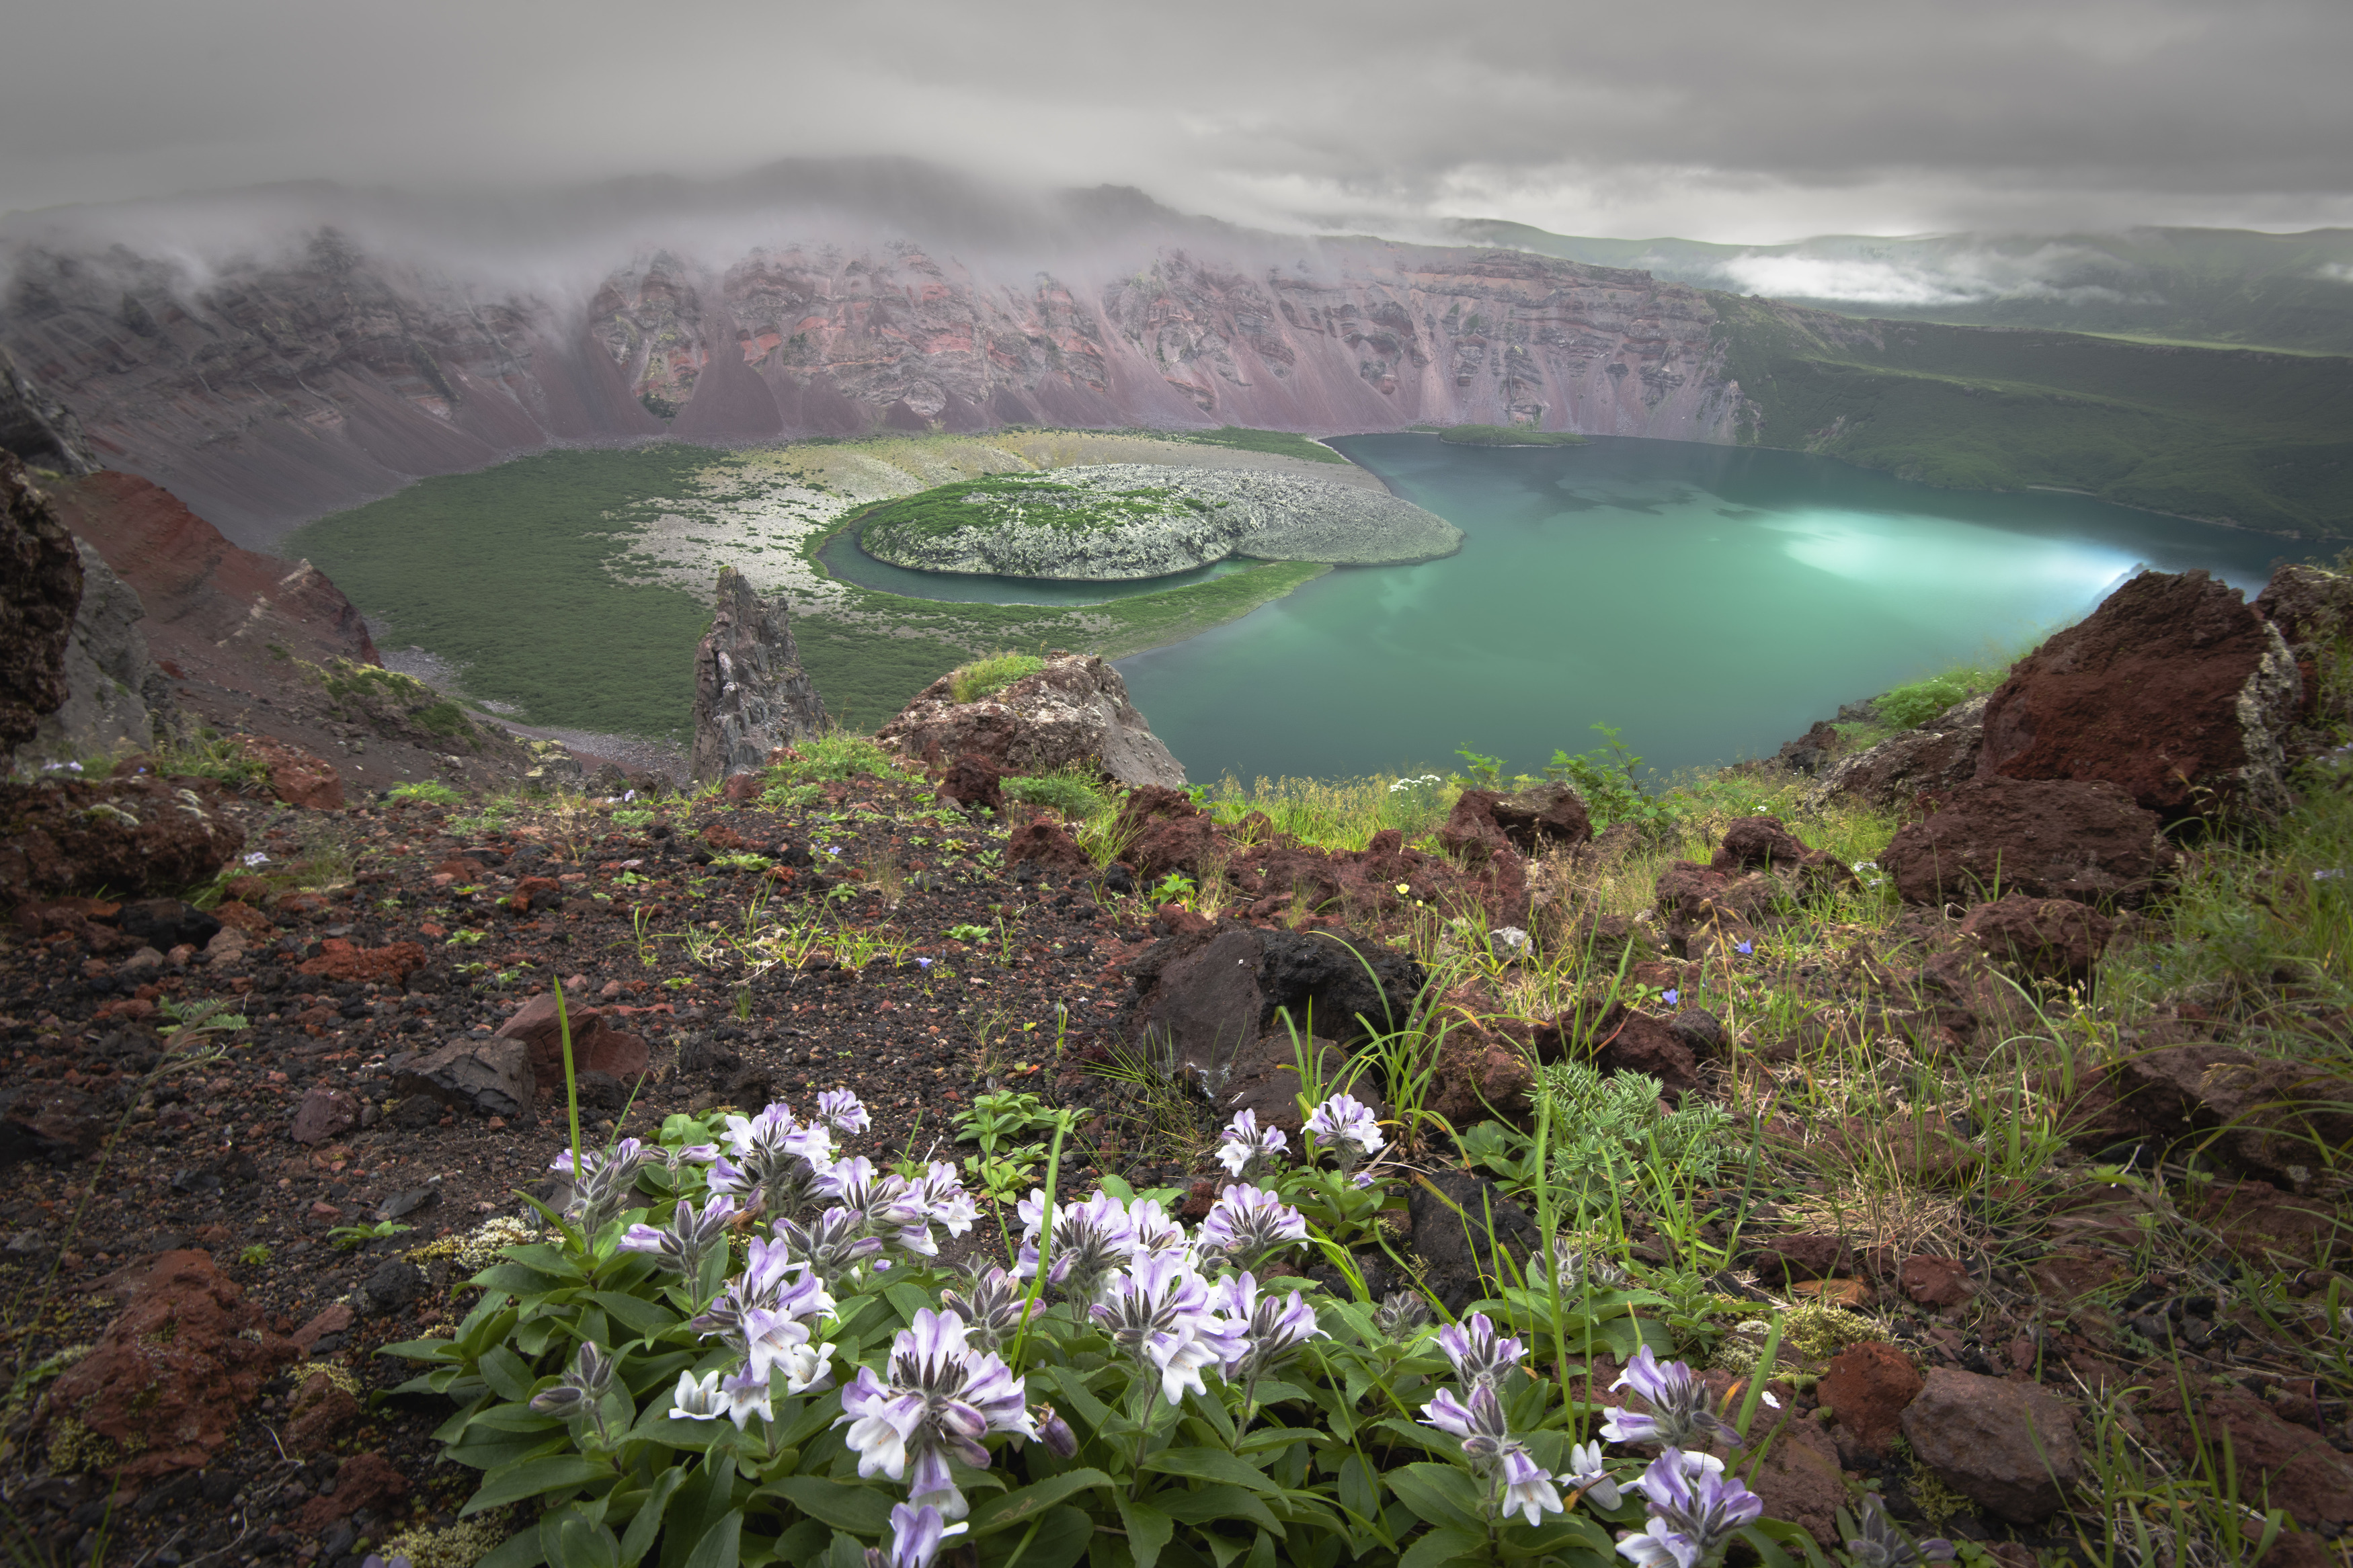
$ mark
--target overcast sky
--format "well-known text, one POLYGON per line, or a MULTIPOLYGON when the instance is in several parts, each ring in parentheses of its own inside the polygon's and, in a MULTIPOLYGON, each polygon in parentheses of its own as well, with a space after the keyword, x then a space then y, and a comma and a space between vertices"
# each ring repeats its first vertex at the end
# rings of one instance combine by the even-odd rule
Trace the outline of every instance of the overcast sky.
POLYGON ((1848 0, 1486 1, 1474 5, 1203 0, 1167 5, 925 0, 818 5, 774 0, 83 0, 16 10, 0 59, 0 211, 311 178, 434 190, 573 182, 636 174, 725 174, 786 155, 911 153, 1023 183, 1137 184, 1174 206, 1255 223, 1404 231, 1430 217, 1496 216, 1569 234, 1771 242, 1826 232, 2097 228, 2150 222, 2293 228, 2353 224, 2353 5, 2345 0, 1848 0))

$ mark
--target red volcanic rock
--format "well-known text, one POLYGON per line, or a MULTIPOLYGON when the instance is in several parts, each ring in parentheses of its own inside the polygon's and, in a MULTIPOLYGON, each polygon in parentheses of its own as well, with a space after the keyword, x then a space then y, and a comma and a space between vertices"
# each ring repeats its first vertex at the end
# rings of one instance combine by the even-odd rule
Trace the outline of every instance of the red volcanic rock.
POLYGON ((1658 1079, 1672 1100, 1701 1087, 1696 1057, 1668 1022, 1614 1002, 1597 1015, 1587 1012, 1564 1012, 1554 1024, 1535 1032, 1532 1044, 1540 1061, 1589 1060, 1607 1072, 1632 1071, 1658 1079))
POLYGON ((2337 1452, 2319 1431, 2284 1420, 2263 1401, 2238 1386, 2200 1390, 2194 1413, 2185 1414, 2179 1387, 2162 1382, 2140 1412, 2156 1437, 2194 1464, 2203 1451, 2217 1453, 2227 1436, 2242 1497, 2284 1509, 2299 1526, 2335 1531, 2353 1523, 2353 1458, 2337 1452))
POLYGON ((1883 1456, 1890 1441, 1899 1435, 1901 1415, 1926 1386, 1924 1377, 1903 1352, 1891 1344, 1873 1342, 1850 1346, 1834 1355, 1816 1392, 1821 1403, 1836 1413, 1838 1441, 1841 1455, 1860 1459, 1883 1456))
POLYGON ((1975 902, 1997 893, 2134 904, 2146 895, 2170 859, 2156 813, 2140 807, 2118 784, 2105 781, 2042 781, 1994 777, 1978 779, 1954 791, 1936 813, 1899 831, 1880 857, 1880 865, 1894 878, 1899 896, 1912 903, 1975 902))
POLYGON ((191 1250, 161 1254, 91 1353, 61 1374, 47 1398, 45 1420, 52 1426, 65 1416, 114 1443, 127 1458, 109 1468, 121 1479, 142 1479, 206 1465, 223 1448, 264 1382, 296 1353, 292 1343, 268 1333, 260 1310, 244 1300, 239 1288, 216 1271, 207 1253, 191 1250))
POLYGON ((268 769, 269 784, 276 798, 301 809, 339 810, 345 805, 342 778, 334 767, 325 760, 269 737, 242 734, 231 738, 245 751, 268 769))
POLYGON ((1905 1260, 1898 1269, 1898 1286, 1905 1295, 1915 1304, 1938 1309, 1960 1305, 1975 1293, 1966 1266, 1957 1260, 1916 1255, 1905 1260))
POLYGON ((1961 924, 1962 934, 1978 942, 1993 960, 2027 977, 2053 980, 2082 980, 2105 952, 2113 931, 2113 921, 2087 904, 2064 899, 2035 899, 2015 893, 1972 909, 1961 924))
POLYGON ((2055 635, 2021 664, 1988 700, 1978 766, 1979 778, 2099 780, 2122 787, 2139 805, 2171 819, 2200 815, 2229 803, 2275 804, 2284 794, 2282 737, 2302 706, 2302 680, 2281 634, 2231 588, 2197 571, 2177 575, 2144 572, 2111 595, 2085 621, 2055 635))
POLYGON ((343 938, 328 938, 322 944, 322 953, 298 965, 299 973, 339 981, 402 984, 409 973, 424 966, 427 957, 420 944, 398 942, 377 949, 364 949, 343 938))
POLYGON ((16 904, 38 895, 106 889, 114 896, 177 890, 210 877, 244 848, 244 831, 222 811, 224 794, 213 780, 133 774, 90 782, 0 783, 0 822, 9 825, 0 842, 0 904, 16 904))
POLYGON ((1060 878, 1091 876, 1095 868, 1092 859, 1060 824, 1042 818, 1018 825, 1008 836, 1005 854, 1006 865, 1036 864, 1047 874, 1060 878))
POLYGON ((1900 733, 1877 745, 1839 759, 1823 773, 1803 801, 1808 809, 1817 809, 1833 797, 1850 796, 1880 810, 1906 811, 1926 806, 1977 776, 1985 701, 1981 699, 1962 705, 1917 729, 1900 733))
POLYGON ((67 700, 66 656, 74 616, 81 600, 84 574, 80 558, 47 497, 30 482, 15 453, 0 448, 0 759, 34 734, 37 719, 61 706, 67 700))
POLYGON ((362 1416, 363 1409, 354 1394, 335 1384, 324 1372, 313 1373, 296 1392, 290 1406, 290 1417, 285 1431, 288 1447, 294 1454, 308 1455, 322 1452, 362 1416))
POLYGON ((367 1451, 343 1459, 335 1469, 332 1494, 312 1498, 296 1520, 297 1528, 303 1535, 316 1535, 336 1521, 364 1511, 384 1514, 387 1505, 405 1498, 411 1488, 407 1479, 380 1452, 367 1451))
POLYGON ((370 665, 380 662, 360 614, 335 585, 306 562, 291 562, 238 547, 171 492, 130 473, 103 471, 60 483, 56 499, 60 518, 75 534, 87 541, 142 597, 151 658, 194 678, 237 689, 268 690, 281 679, 271 643, 313 664, 342 657, 370 665))
POLYGON ((981 758, 959 757, 946 769, 934 784, 936 799, 971 810, 985 809, 1002 813, 1006 807, 1001 787, 1002 771, 981 758))
MULTIPOLYGON (((626 1082, 643 1071, 649 1059, 649 1047, 642 1037, 610 1028, 598 1008, 583 1005, 567 998, 564 1012, 571 1031, 575 1072, 597 1071, 626 1082)), ((552 992, 534 995, 496 1032, 496 1037, 522 1040, 529 1049, 533 1075, 542 1093, 553 1093, 563 1086, 563 1019, 559 1019, 556 998, 552 992)))
POLYGON ((296 1111, 289 1134, 297 1142, 308 1145, 322 1142, 349 1131, 358 1124, 359 1107, 355 1099, 345 1091, 316 1084, 307 1090, 296 1111))
POLYGON ((1147 784, 1132 792, 1123 807, 1113 832, 1125 846, 1121 855, 1141 877, 1155 879, 1176 872, 1198 879, 1208 869, 1211 862, 1228 858, 1219 851, 1228 847, 1211 819, 1200 812, 1182 790, 1147 784))

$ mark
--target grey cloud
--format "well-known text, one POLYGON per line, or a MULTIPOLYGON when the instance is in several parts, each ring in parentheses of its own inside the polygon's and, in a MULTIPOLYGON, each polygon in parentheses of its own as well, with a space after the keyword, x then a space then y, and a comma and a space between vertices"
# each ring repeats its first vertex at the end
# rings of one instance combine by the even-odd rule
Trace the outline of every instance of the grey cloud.
POLYGON ((791 156, 899 153, 965 166, 1012 186, 1133 183, 1176 205, 1245 221, 1406 225, 1482 199, 1495 214, 1567 232, 1681 232, 1769 240, 1833 227, 2073 228, 2133 220, 2300 226, 2353 218, 2353 100, 2338 79, 2353 47, 2353 10, 2337 0, 2091 0, 2057 8, 2042 0, 1945 5, 1698 0, 1652 6, 1503 0, 1474 7, 1210 0, 1175 12, 1155 7, 912 0, 885 8, 705 0, 670 6, 427 0, 396 8, 319 6, 314 0, 100 0, 16 18, 0 70, 0 209, 312 178, 489 192, 666 172, 710 177, 791 156))

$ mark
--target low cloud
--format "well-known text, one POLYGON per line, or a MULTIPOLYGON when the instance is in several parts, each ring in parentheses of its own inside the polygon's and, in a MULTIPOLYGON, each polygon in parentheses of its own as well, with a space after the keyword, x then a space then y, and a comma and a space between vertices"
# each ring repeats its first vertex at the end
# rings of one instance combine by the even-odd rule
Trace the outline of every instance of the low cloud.
POLYGON ((2021 298, 2058 300, 2072 303, 2150 301, 2150 296, 2112 283, 2084 280, 2086 270, 2116 270, 2114 259, 2081 247, 2045 245, 2021 255, 1977 248, 1938 252, 1931 240, 1911 255, 1843 255, 1817 253, 1810 247, 1793 251, 1745 253, 1725 259, 1715 268, 1727 286, 1745 293, 1864 305, 1936 308, 2021 298))

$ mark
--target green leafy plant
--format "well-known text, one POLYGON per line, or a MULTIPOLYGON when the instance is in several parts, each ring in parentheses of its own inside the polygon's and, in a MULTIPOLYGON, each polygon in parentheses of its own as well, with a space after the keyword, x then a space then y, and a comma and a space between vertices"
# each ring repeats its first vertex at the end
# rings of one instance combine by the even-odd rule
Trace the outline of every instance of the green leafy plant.
POLYGON ((455 790, 438 781, 424 780, 396 785, 387 792, 388 800, 410 802, 444 806, 455 805, 460 803, 462 796, 455 790))
POLYGON ((272 1259, 272 1250, 267 1244, 256 1243, 248 1246, 239 1252, 237 1259, 242 1266, 256 1268, 266 1266, 272 1259))
POLYGON ((415 1227, 395 1221, 387 1221, 332 1227, 326 1233, 330 1244, 338 1250, 353 1250, 376 1240, 408 1232, 415 1227))

